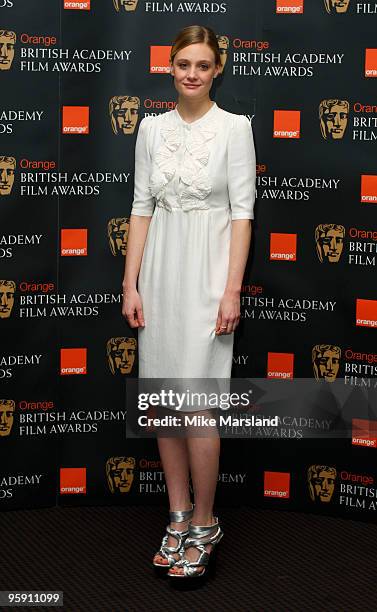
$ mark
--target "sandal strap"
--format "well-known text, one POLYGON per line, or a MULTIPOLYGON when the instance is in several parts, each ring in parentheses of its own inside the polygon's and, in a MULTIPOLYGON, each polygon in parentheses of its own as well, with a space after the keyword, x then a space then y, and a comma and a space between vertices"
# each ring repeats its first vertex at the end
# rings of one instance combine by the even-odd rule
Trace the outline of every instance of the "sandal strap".
POLYGON ((193 513, 194 508, 194 504, 191 504, 191 509, 181 511, 179 510, 173 511, 169 511, 169 514, 170 522, 183 522, 191 518, 193 513))
POLYGON ((197 575, 202 575, 205 570, 198 572, 197 569, 200 566, 206 567, 208 564, 215 545, 221 540, 223 533, 219 525, 217 517, 215 517, 215 523, 210 526, 199 526, 189 524, 189 535, 185 540, 183 544, 183 552, 181 549, 180 558, 175 564, 175 565, 183 568, 184 577, 194 577, 197 575), (195 547, 200 553, 196 561, 190 561, 184 557, 184 550, 190 547, 195 547), (211 545, 213 548, 208 552, 204 546, 211 545), (202 535, 201 539, 192 536, 197 536, 202 535))
MULTIPOLYGON (((183 566, 184 576, 187 577, 194 577, 199 574, 199 572, 196 569, 196 568, 189 565, 185 565, 183 566)), ((204 572, 202 571, 200 574, 201 574, 204 572)))
POLYGON ((207 526, 194 525, 190 523, 189 526, 189 535, 192 537, 199 536, 197 537, 207 536, 212 534, 214 529, 219 527, 218 518, 214 516, 215 520, 215 523, 211 525, 207 526))
MULTIPOLYGON (((189 531, 187 530, 180 531, 167 524, 165 534, 163 537, 162 541, 158 554, 168 560, 169 565, 171 566, 175 564, 177 560, 171 555, 174 553, 181 555, 183 551, 183 547, 184 539, 189 535, 189 531), (168 546, 167 543, 169 535, 174 537, 177 542, 175 546, 168 546)), ((192 517, 194 506, 195 505, 191 504, 191 509, 180 511, 169 512, 170 522, 177 522, 179 523, 188 520, 192 517)))
MULTIPOLYGON (((210 554, 203 550, 196 561, 190 561, 181 557, 178 561, 176 561, 175 565, 183 568, 184 576, 189 577, 194 577, 199 574, 196 567, 202 566, 206 567, 208 565, 210 554)), ((199 573, 201 574, 204 572, 202 571, 199 573)))
POLYGON ((191 546, 198 548, 202 546, 209 545, 216 545, 221 538, 223 533, 219 526, 213 534, 206 537, 198 538, 191 537, 187 537, 184 542, 184 548, 188 548, 191 546))
POLYGON ((210 559, 210 554, 204 550, 203 550, 196 561, 189 561, 188 559, 184 559, 182 558, 176 562, 176 565, 180 567, 185 567, 183 566, 192 567, 204 566, 208 565, 209 557, 210 559))
POLYGON ((160 550, 172 553, 177 553, 181 547, 184 539, 188 534, 188 530, 180 532, 172 528, 168 525, 166 528, 166 533, 163 538, 162 543, 160 550), (167 546, 168 534, 175 537, 178 543, 174 546, 167 546))
POLYGON ((189 534, 188 530, 181 531, 175 530, 177 529, 172 528, 168 525, 166 528, 166 532, 170 535, 175 537, 179 542, 180 544, 182 543, 182 539, 187 537, 189 534))
POLYGON ((188 535, 189 533, 188 529, 183 531, 180 531, 174 528, 170 527, 170 525, 167 525, 166 527, 166 531, 171 535, 179 537, 183 535, 188 535))
POLYGON ((172 567, 178 561, 170 554, 166 554, 162 555, 160 551, 159 554, 165 558, 166 558, 170 567, 172 567))

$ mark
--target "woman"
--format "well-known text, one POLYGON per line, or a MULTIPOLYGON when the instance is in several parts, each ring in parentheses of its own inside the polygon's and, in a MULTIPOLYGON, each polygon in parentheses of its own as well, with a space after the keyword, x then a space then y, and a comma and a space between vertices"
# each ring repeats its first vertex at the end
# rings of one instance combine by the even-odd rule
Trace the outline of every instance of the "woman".
MULTIPOLYGON (((234 334, 240 318, 240 292, 251 240, 251 222, 255 197, 255 154, 251 127, 247 117, 222 110, 208 97, 213 81, 221 72, 221 60, 216 36, 210 28, 189 25, 178 34, 171 49, 170 68, 178 95, 178 103, 174 110, 141 120, 135 150, 135 185, 123 284, 124 295, 122 312, 132 328, 138 328, 139 378, 210 378, 230 379, 234 334)), ((170 521, 160 548, 153 561, 154 566, 167 567, 169 576, 182 578, 203 576, 214 548, 223 535, 217 517, 213 517, 213 504, 218 476, 220 443, 219 435, 208 437, 158 437, 158 445, 167 485, 170 507, 170 521), (189 482, 191 472, 195 506, 190 503, 189 482)))

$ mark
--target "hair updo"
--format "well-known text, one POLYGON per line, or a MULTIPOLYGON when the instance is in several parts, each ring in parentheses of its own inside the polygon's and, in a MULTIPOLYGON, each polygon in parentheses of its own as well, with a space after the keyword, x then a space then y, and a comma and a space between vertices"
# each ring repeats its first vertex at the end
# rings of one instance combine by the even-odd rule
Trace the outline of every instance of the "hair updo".
POLYGON ((170 54, 170 61, 173 65, 175 55, 184 48, 192 44, 201 43, 207 44, 212 50, 214 54, 216 67, 221 65, 221 58, 217 39, 216 35, 212 29, 207 27, 196 25, 192 25, 184 28, 178 33, 173 43, 170 54))

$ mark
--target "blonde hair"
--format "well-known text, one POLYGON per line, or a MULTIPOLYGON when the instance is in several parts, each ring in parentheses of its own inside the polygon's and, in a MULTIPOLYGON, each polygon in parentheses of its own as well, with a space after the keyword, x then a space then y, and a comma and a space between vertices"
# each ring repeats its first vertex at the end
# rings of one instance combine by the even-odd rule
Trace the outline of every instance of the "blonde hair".
POLYGON ((172 45, 170 56, 170 61, 173 65, 175 55, 184 48, 192 44, 200 43, 204 43, 210 47, 214 54, 216 67, 221 65, 221 58, 217 39, 216 35, 212 29, 207 27, 196 25, 192 26, 188 26, 179 31, 172 45))

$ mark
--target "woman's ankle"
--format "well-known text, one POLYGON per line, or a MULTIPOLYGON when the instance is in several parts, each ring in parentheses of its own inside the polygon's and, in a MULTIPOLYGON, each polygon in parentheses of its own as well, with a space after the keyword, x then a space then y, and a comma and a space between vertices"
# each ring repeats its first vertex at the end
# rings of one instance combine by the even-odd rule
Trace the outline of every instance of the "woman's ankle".
POLYGON ((170 526, 174 529, 176 529, 180 531, 186 530, 188 526, 190 519, 188 519, 186 520, 177 522, 173 521, 170 521, 170 526))
POLYGON ((190 500, 182 503, 170 505, 169 510, 169 512, 177 512, 188 511, 192 509, 192 504, 190 500))
POLYGON ((211 514, 209 515, 197 515, 196 517, 194 514, 190 522, 194 526, 209 526, 214 525, 216 520, 214 516, 211 514))

